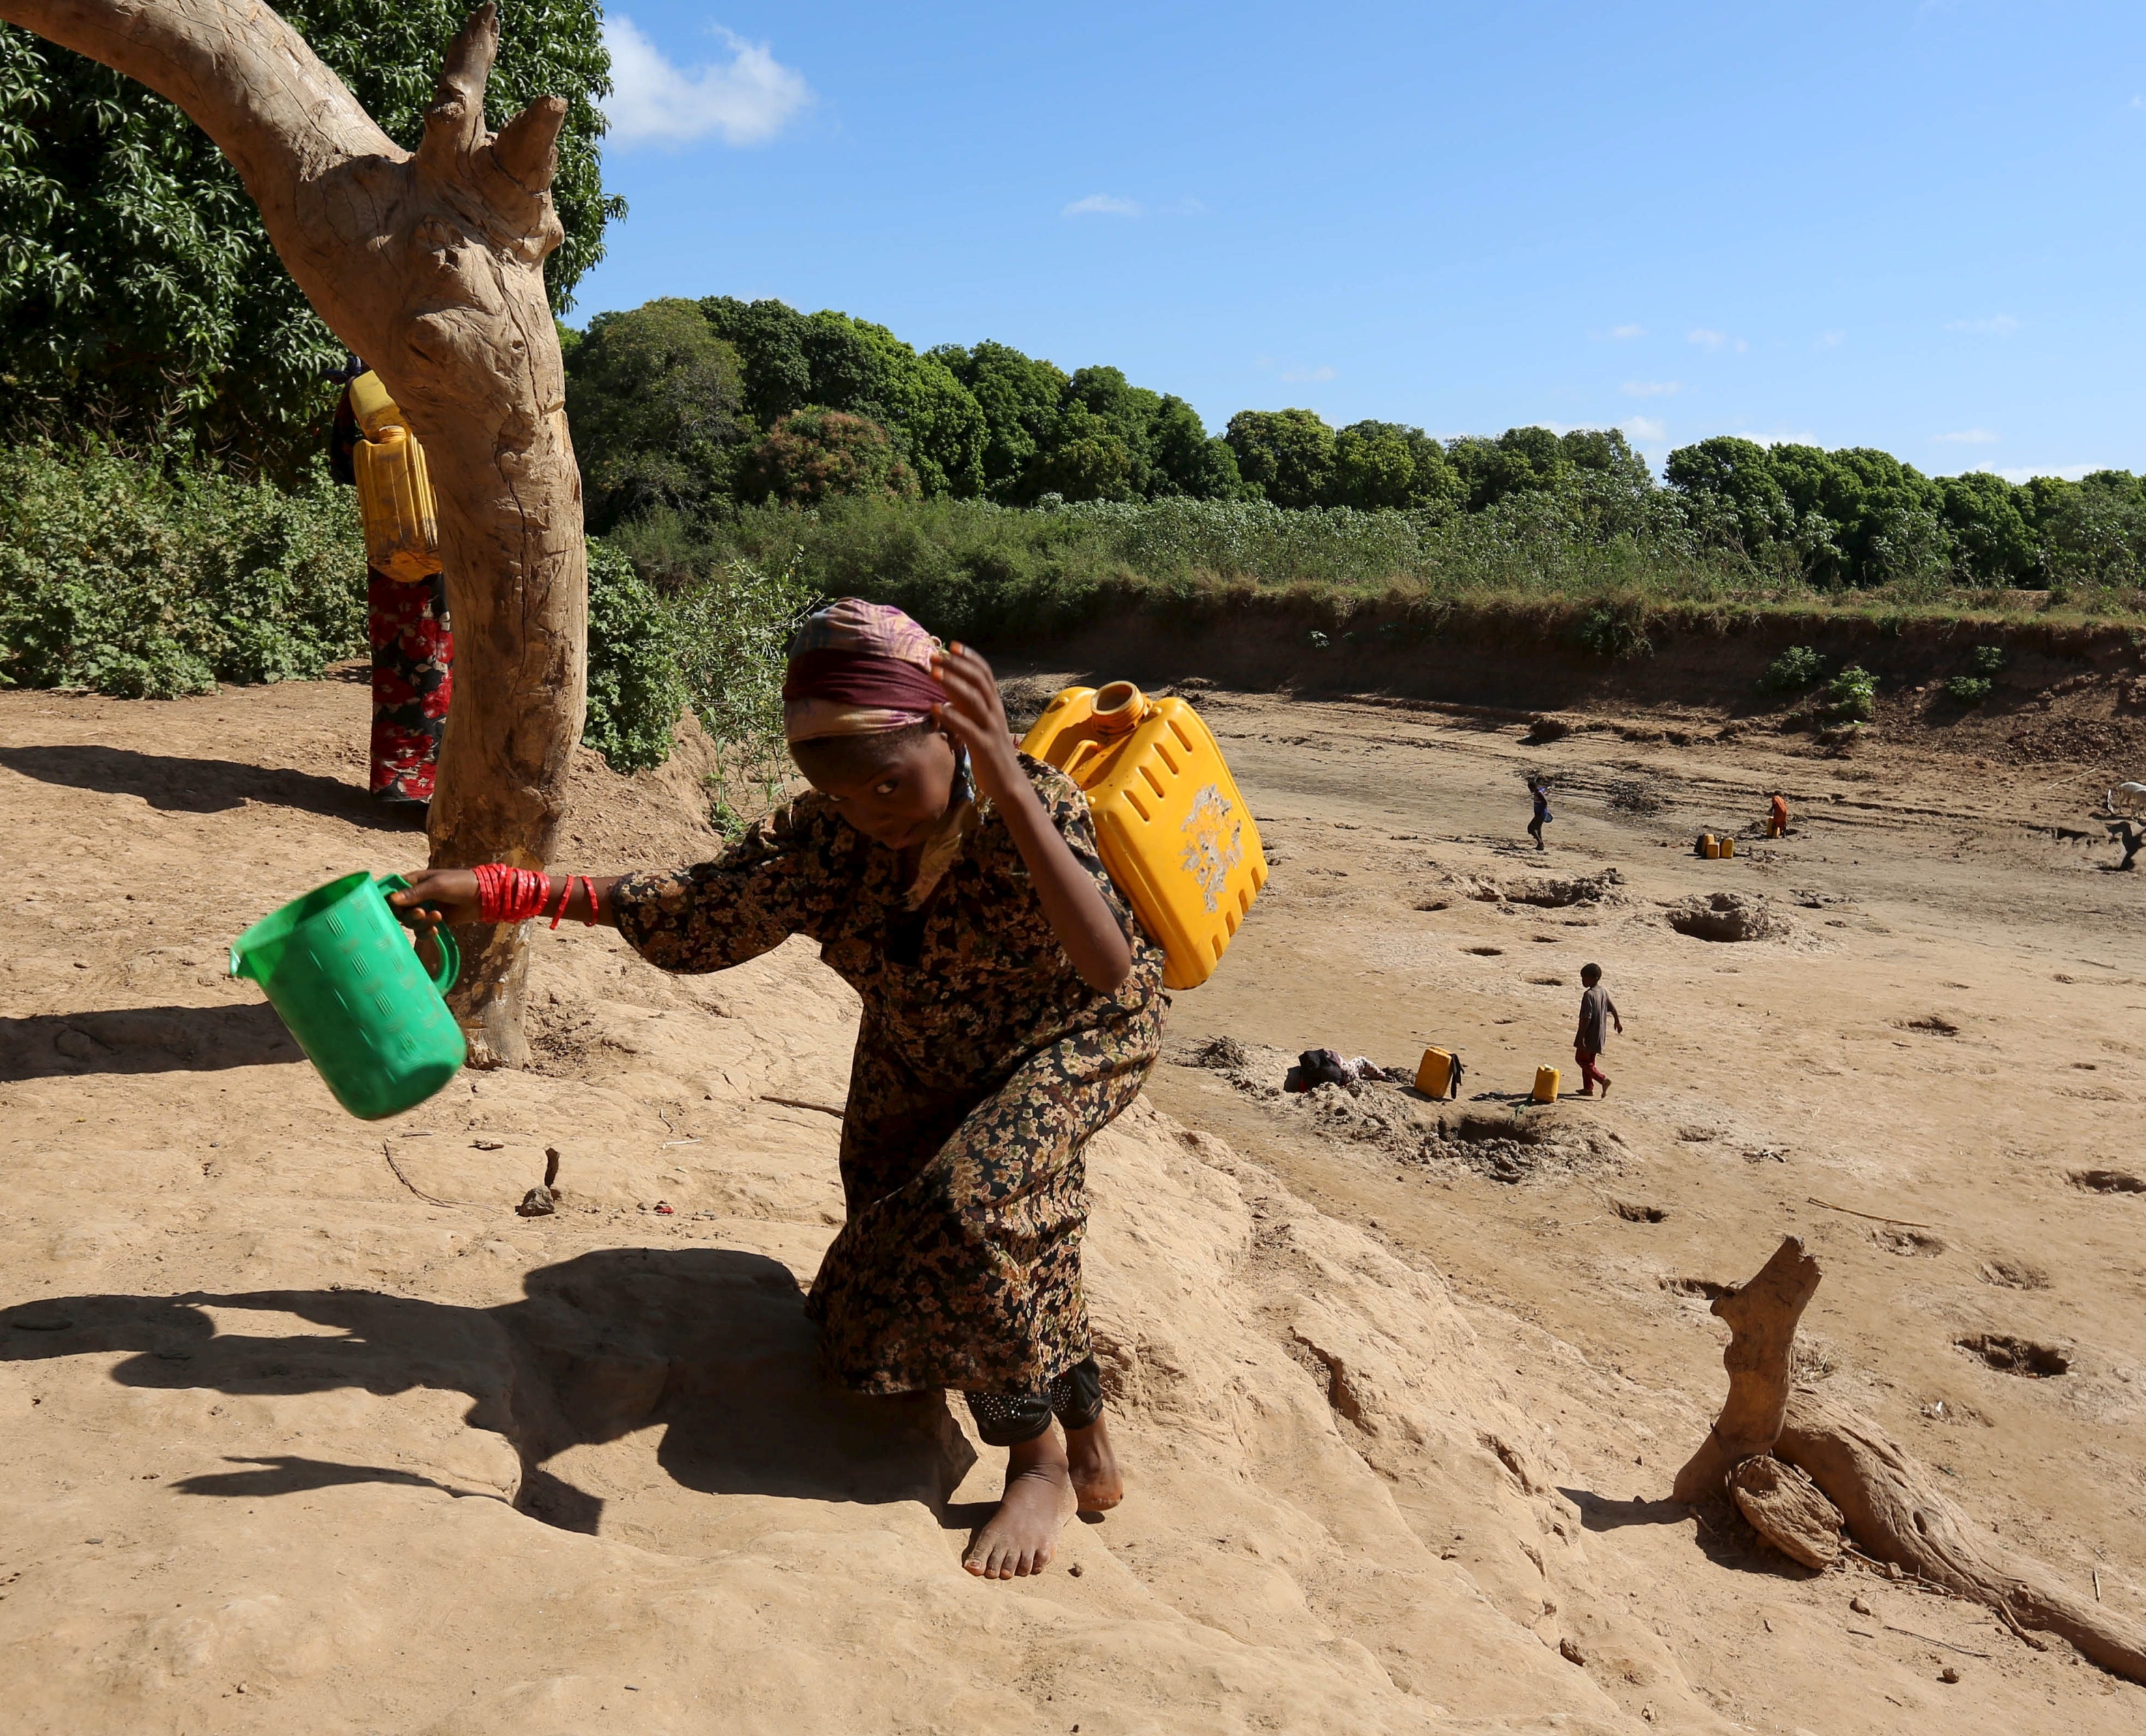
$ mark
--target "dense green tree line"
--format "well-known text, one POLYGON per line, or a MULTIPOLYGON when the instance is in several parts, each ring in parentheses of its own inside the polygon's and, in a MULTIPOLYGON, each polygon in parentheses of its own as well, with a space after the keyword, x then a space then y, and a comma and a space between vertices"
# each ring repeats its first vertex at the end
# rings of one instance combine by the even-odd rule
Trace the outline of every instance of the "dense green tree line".
POLYGON ((2137 584, 2146 573, 2146 481, 2119 469, 2094 472, 2076 482, 2044 476, 2019 485, 1988 472, 1932 478, 1882 451, 1862 447, 1829 451, 1800 445, 1768 446, 1721 436, 1671 452, 1665 466, 1667 484, 1684 502, 1694 524, 1709 540, 1761 556, 1789 556, 1817 583, 1864 586, 1890 581, 1940 581, 1998 586, 2137 584))
POLYGON ((1549 514, 1582 534, 1714 548, 1777 576, 1825 586, 2137 585, 2146 574, 2146 483, 2123 471, 2016 484, 1988 473, 1932 478, 1884 452, 1713 438, 1671 452, 1660 485, 1619 431, 1513 428, 1495 437, 1437 438, 1407 424, 1366 420, 1335 429, 1307 408, 1239 412, 1216 436, 1183 399, 1132 385, 1117 368, 1090 366, 1071 372, 998 342, 916 351, 883 327, 829 310, 806 316, 779 301, 664 299, 594 318, 585 335, 566 331, 571 413, 598 530, 664 508, 707 521, 762 501, 816 506, 837 496, 975 498, 1014 508, 1057 502, 1254 501, 1282 508, 1408 511, 1431 523, 1487 512, 1549 514))
MULTIPOLYGON (((314 457, 334 395, 325 377, 345 353, 311 311, 273 252, 253 205, 227 160, 173 104, 105 68, 12 26, 0 25, 0 438, 92 434, 138 452, 188 447, 230 466, 289 478, 314 457)), ((499 57, 487 93, 487 118, 497 127, 538 95, 559 94, 569 101, 552 194, 566 234, 546 272, 555 309, 566 309, 577 280, 602 257, 605 224, 624 211, 601 187, 597 147, 611 78, 596 0, 523 0, 502 12, 499 57)), ((389 7, 351 0, 278 0, 278 8, 398 145, 415 148, 444 48, 467 17, 467 0, 409 0, 389 7)))
POLYGON ((658 504, 697 513, 729 501, 814 503, 831 493, 862 491, 982 498, 1012 506, 1059 501, 1261 500, 1287 507, 1403 508, 1445 513, 1484 509, 1515 493, 1558 487, 1583 472, 1628 493, 1652 488, 1645 466, 1615 430, 1556 434, 1530 427, 1491 439, 1436 440, 1415 427, 1367 420, 1335 431, 1309 409, 1240 412, 1217 436, 1184 399, 1133 385, 1114 367, 1065 370, 998 342, 916 351, 884 327, 829 310, 806 316, 776 300, 660 298, 632 310, 596 316, 584 334, 566 331, 571 413, 588 478, 594 522, 605 525, 658 504))

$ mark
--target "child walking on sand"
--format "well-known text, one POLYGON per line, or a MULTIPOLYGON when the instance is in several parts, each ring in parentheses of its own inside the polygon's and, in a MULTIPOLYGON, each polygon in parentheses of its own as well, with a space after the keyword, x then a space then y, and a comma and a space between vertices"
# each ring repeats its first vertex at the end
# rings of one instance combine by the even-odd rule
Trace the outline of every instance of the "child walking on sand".
POLYGON ((1609 1027, 1613 1024, 1619 1035, 1624 1030, 1617 1008, 1601 983, 1603 974, 1600 965, 1590 962, 1583 966, 1580 975, 1584 987, 1575 1035, 1575 1060, 1583 1084, 1582 1096, 1593 1096, 1598 1082, 1605 1098, 1611 1081, 1595 1065, 1605 1046, 1609 1027))
POLYGON ((807 618, 791 644, 783 701, 791 756, 814 787, 709 863, 602 879, 487 868, 427 871, 392 900, 418 924, 516 920, 552 912, 611 925, 650 962, 671 971, 714 971, 743 963, 801 932, 864 1001, 839 1152, 847 1218, 823 1259, 806 1303, 830 1375, 866 1394, 961 1390, 984 1441, 1010 1451, 1004 1498, 964 1559, 970 1573, 1000 1580, 1043 1570, 1073 1512, 1105 1510, 1121 1499, 1080 1277, 1086 1141, 1130 1104, 1160 1052, 1163 960, 1103 868, 1085 797, 1064 775, 1016 751, 989 665, 959 644, 945 648, 899 610, 846 598, 807 618))

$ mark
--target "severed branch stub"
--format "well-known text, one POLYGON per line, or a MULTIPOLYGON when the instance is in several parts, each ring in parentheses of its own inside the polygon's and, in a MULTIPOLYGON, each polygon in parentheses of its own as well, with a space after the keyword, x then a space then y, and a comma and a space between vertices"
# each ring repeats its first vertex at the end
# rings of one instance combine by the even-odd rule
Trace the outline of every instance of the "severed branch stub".
POLYGON ((1718 1299, 1712 1310, 1729 1323, 1734 1336, 1724 1357, 1731 1389, 1719 1419, 1675 1481, 1674 1498, 1692 1504, 1727 1489, 1763 1537, 1796 1559, 1817 1567, 1833 1556, 1836 1514, 1864 1554, 1989 1607, 2024 1639, 2029 1629, 2058 1634, 2106 1670, 2146 1684, 2146 1631, 2064 1584, 2046 1565, 2009 1549, 1937 1486, 1930 1471, 1870 1419, 1808 1390, 1791 1391, 1789 1371, 1796 1326, 1819 1282, 1819 1269, 1797 1238, 1789 1237, 1751 1282, 1718 1299))
POLYGON ((1819 1268, 1799 1237, 1789 1236, 1755 1278, 1715 1299, 1709 1311, 1729 1324, 1733 1336, 1723 1358, 1729 1379, 1729 1394, 1714 1425, 1674 1480, 1673 1499, 1694 1505, 1722 1491, 1726 1478, 1743 1459, 1770 1452, 1786 1414, 1789 1389, 1789 1359, 1797 1325, 1820 1279, 1819 1268))

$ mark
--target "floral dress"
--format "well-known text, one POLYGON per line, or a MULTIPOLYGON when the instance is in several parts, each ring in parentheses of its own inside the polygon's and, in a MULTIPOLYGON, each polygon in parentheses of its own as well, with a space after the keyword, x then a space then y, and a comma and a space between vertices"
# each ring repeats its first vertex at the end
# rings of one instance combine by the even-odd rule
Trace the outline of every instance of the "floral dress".
POLYGON ((1075 857, 1094 876, 1131 945, 1132 971, 1115 994, 1099 993, 1081 980, 1049 923, 1013 839, 988 801, 981 804, 956 856, 919 908, 911 910, 897 855, 855 830, 816 792, 775 812, 716 861, 672 872, 634 874, 614 891, 619 930, 643 957, 671 971, 714 971, 748 960, 800 932, 820 942, 821 960, 858 990, 864 1003, 840 1146, 847 1219, 826 1255, 807 1301, 830 1374, 856 1391, 882 1394, 939 1388, 1005 1395, 1038 1394, 1090 1352, 1079 1255, 1086 1217, 1083 1147, 1134 1100, 1160 1050, 1163 951, 1146 936, 1101 864, 1085 797, 1063 774, 1023 755, 1020 763, 1075 857))

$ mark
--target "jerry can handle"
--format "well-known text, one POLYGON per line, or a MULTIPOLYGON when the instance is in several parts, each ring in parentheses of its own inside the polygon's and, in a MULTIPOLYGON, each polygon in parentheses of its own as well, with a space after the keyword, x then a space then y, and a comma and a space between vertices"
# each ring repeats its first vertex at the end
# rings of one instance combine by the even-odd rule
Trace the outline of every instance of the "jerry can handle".
MULTIPOLYGON (((439 968, 428 973, 436 988, 444 995, 453 988, 461 973, 462 960, 458 945, 443 925, 433 930, 433 938, 440 955, 439 968)), ((383 894, 409 890, 410 882, 400 874, 389 874, 375 881, 376 887, 383 894)))

